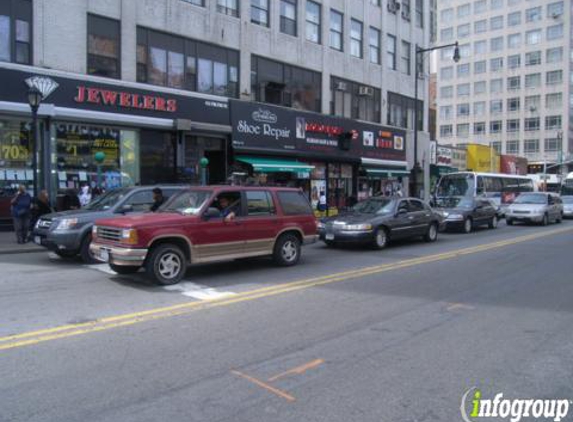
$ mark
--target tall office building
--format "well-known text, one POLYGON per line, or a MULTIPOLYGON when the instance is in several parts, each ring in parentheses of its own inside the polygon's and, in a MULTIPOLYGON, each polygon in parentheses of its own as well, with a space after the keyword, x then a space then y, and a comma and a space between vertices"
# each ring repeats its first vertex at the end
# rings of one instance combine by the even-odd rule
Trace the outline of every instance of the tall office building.
POLYGON ((491 145, 500 153, 527 157, 530 163, 555 163, 565 159, 573 150, 572 115, 573 107, 573 81, 571 47, 573 37, 572 18, 572 2, 563 0, 440 0, 438 4, 439 43, 459 41, 461 60, 456 65, 450 61, 451 52, 443 50, 438 59, 438 138, 441 143, 461 144, 476 143, 491 145))
MULTIPOLYGON (((0 151, 9 151, 0 161, 0 186, 30 180, 30 108, 26 102, 27 79, 34 76, 49 77, 59 85, 45 98, 39 110, 41 145, 50 151, 45 157, 43 180, 55 188, 74 187, 92 180, 96 171, 95 151, 105 152, 103 170, 107 185, 172 181, 199 182, 200 158, 209 158, 209 181, 222 183, 240 172, 257 178, 260 183, 296 185, 309 192, 323 187, 328 190, 331 203, 344 205, 346 197, 359 197, 381 189, 380 183, 409 177, 412 130, 414 126, 414 47, 429 45, 435 22, 435 2, 420 0, 27 0, 1 0, 0 11, 0 151)), ((426 81, 420 81, 420 130, 427 131, 426 81)))

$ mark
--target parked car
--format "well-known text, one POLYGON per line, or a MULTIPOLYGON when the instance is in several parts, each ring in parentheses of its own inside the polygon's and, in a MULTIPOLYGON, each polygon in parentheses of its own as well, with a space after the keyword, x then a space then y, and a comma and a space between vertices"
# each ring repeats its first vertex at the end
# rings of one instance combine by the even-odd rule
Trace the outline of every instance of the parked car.
POLYGON ((356 243, 367 244, 377 249, 385 248, 390 240, 419 236, 430 242, 437 240, 441 219, 440 215, 434 211, 431 207, 420 200, 415 198, 385 197, 373 197, 356 204, 350 211, 340 215, 323 219, 319 225, 319 238, 330 246, 345 243, 356 243))
POLYGON ((152 190, 157 187, 162 189, 164 197, 168 197, 186 187, 180 186, 135 186, 111 190, 96 198, 92 202, 82 209, 65 211, 43 215, 37 222, 33 231, 34 243, 43 246, 64 258, 70 258, 79 254, 84 262, 89 263, 97 262, 92 255, 89 248, 92 238, 91 234, 93 224, 97 219, 131 213, 140 213, 149 211, 153 201, 152 190))
POLYGON ((557 194, 549 192, 534 192, 530 193, 523 193, 517 197, 514 201, 508 208, 506 212, 506 221, 509 226, 515 222, 538 223, 546 225, 552 222, 561 223, 564 213, 564 207, 561 199, 557 194))
POLYGON ((98 220, 93 229, 92 253, 101 261, 108 262, 112 270, 120 274, 131 274, 143 267, 148 277, 162 285, 176 284, 184 277, 188 265, 259 256, 272 256, 277 264, 285 267, 297 264, 301 255, 301 245, 317 241, 317 226, 311 206, 301 190, 285 188, 210 186, 188 189, 176 195, 157 213, 98 220))
POLYGON ((475 227, 487 225, 491 229, 497 228, 499 217, 498 210, 490 200, 482 198, 462 197, 444 197, 437 199, 435 205, 442 214, 444 218, 444 230, 456 230, 470 233, 475 227))
POLYGON ((563 217, 566 218, 573 218, 573 195, 568 195, 564 196, 560 196, 563 203, 563 217))

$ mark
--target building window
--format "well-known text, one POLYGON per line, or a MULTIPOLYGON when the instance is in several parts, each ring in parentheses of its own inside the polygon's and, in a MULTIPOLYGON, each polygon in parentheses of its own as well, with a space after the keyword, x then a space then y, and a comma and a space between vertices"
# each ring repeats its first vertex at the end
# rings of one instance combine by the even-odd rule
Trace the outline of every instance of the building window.
POLYGON ((519 54, 515 55, 508 56, 508 61, 507 59, 509 69, 516 69, 520 67, 521 65, 521 55, 519 54))
POLYGON ((491 100, 490 103, 490 113, 493 114, 499 114, 503 112, 503 101, 501 100, 491 100))
POLYGON ((451 125, 441 125, 440 128, 440 136, 445 138, 448 137, 452 137, 453 133, 453 125, 449 124, 451 125))
POLYGON ((501 154, 502 146, 501 141, 492 141, 490 145, 497 154, 501 154))
POLYGON ((484 40, 480 41, 474 42, 474 54, 485 54, 487 51, 487 42, 484 40))
POLYGON ((439 109, 439 114, 441 119, 449 119, 453 118, 453 107, 451 106, 440 106, 439 109))
POLYGON ((525 87, 528 88, 536 88, 540 86, 541 84, 541 76, 540 72, 535 74, 529 74, 525 76, 525 87))
POLYGON ((562 106, 562 93, 553 93, 551 94, 546 94, 546 108, 549 109, 560 109, 562 106))
POLYGON ((490 132, 491 134, 496 133, 500 133, 502 130, 502 121, 500 120, 496 120, 494 121, 490 121, 490 132))
POLYGON ((238 0, 217 0, 217 10, 220 14, 221 13, 236 17, 239 17, 239 9, 238 0))
POLYGON ((442 9, 440 12, 440 16, 441 22, 452 22, 454 18, 454 9, 450 7, 451 8, 442 9))
POLYGON ((363 23, 355 19, 351 19, 350 36, 350 54, 355 57, 362 58, 363 52, 363 23))
POLYGON ((454 74, 453 70, 453 66, 449 66, 445 67, 442 67, 440 70, 440 79, 443 80, 450 80, 452 79, 454 74))
POLYGON ((538 153, 539 151, 539 140, 537 139, 525 139, 524 142, 524 152, 525 154, 538 153))
POLYGON ((525 58, 525 65, 528 66, 532 66, 541 64, 541 51, 536 51, 532 52, 526 53, 525 58))
POLYGON ((527 23, 531 22, 540 21, 542 18, 542 9, 539 5, 539 7, 530 8, 525 11, 526 21, 527 23))
POLYGON ((474 95, 477 95, 486 93, 487 88, 487 84, 486 81, 480 81, 474 83, 474 95))
POLYGON ((462 24, 464 25, 459 25, 457 28, 457 34, 458 38, 465 38, 470 36, 470 28, 471 30, 470 24, 462 24))
POLYGON ((239 53, 233 50, 140 27, 137 30, 137 81, 152 84, 229 97, 238 97, 239 89, 239 53))
POLYGON ((370 4, 380 7, 381 5, 381 0, 370 0, 370 4))
POLYGON ((412 74, 411 73, 411 46, 410 42, 402 41, 401 56, 401 62, 402 72, 408 75, 412 74))
POLYGON ((423 0, 416 0, 415 5, 415 22, 417 27, 422 28, 424 27, 423 21, 424 19, 424 15, 423 0))
MULTIPOLYGON (((414 129, 414 117, 415 111, 414 107, 415 101, 413 98, 405 96, 392 92, 388 92, 388 106, 387 123, 390 125, 410 129, 414 129)), ((418 128, 422 128, 424 119, 423 114, 423 102, 418 99, 418 128)))
POLYGON ((466 124, 457 124, 456 130, 456 134, 458 137, 465 138, 469 137, 469 124, 465 123, 466 124))
POLYGON ((503 69, 503 58, 499 57, 498 58, 494 58, 490 60, 490 71, 493 72, 499 71, 503 69))
POLYGON ((546 62, 549 63, 557 63, 562 61, 563 52, 563 48, 561 47, 555 47, 557 48, 553 48, 546 50, 546 62))
POLYGON ((469 103, 462 103, 457 105, 457 116, 460 117, 469 116, 470 114, 470 107, 469 103))
POLYGON ((503 90, 503 79, 501 78, 495 78, 497 79, 492 79, 490 82, 490 92, 493 93, 501 93, 503 90))
POLYGON ((410 1, 411 0, 402 0, 401 2, 402 18, 408 21, 410 21, 411 12, 410 1))
POLYGON ((331 9, 330 14, 330 47, 334 49, 339 51, 343 51, 343 14, 331 9))
POLYGON ((527 131, 538 131, 540 128, 540 120, 539 116, 534 118, 525 118, 524 125, 524 130, 527 131))
POLYGON ((547 41, 552 40, 559 39, 563 37, 563 24, 559 24, 557 25, 551 26, 547 28, 547 41))
POLYGON ((467 3, 457 7, 457 16, 458 18, 462 18, 470 15, 471 13, 471 3, 467 3))
POLYGON ((392 35, 388 34, 387 35, 387 62, 388 68, 392 70, 396 70, 396 37, 392 35))
POLYGON ((321 73, 285 64, 268 59, 256 56, 251 56, 251 89, 253 93, 256 101, 280 105, 297 109, 321 112, 321 73))
POLYGON ((463 84, 458 84, 457 87, 457 96, 460 97, 469 96, 470 94, 470 85, 469 83, 465 83, 463 84))
POLYGON ((332 115, 380 123, 381 121, 381 90, 376 88, 351 81, 332 76, 331 79, 331 113, 332 115))
POLYGON ((280 32, 293 36, 297 36, 297 0, 280 0, 280 32))
POLYGON ((381 60, 381 53, 380 49, 381 37, 381 33, 377 28, 370 27, 369 40, 369 48, 370 62, 376 64, 380 64, 381 60))
POLYGON ((545 119, 545 130, 557 130, 562 128, 562 118, 559 114, 555 116, 546 116, 545 119))
POLYGON ((509 154, 515 155, 519 154, 519 140, 510 140, 506 142, 506 153, 509 154))
POLYGON ((519 48, 521 45, 521 34, 519 33, 515 34, 513 34, 509 35, 507 39, 508 43, 508 48, 512 49, 513 48, 519 48))
POLYGON ((474 63, 474 74, 481 74, 486 72, 487 65, 485 60, 483 60, 474 63))
POLYGON ((503 0, 491 0, 491 10, 495 10, 499 9, 503 7, 503 0))
POLYGON ((485 0, 478 0, 474 2, 474 14, 482 13, 486 11, 487 9, 487 1, 485 0))
POLYGON ((482 20, 474 22, 474 33, 476 34, 483 33, 487 31, 487 20, 482 20))
POLYGON ((563 79, 563 71, 561 70, 557 70, 555 71, 551 71, 546 73, 546 84, 548 85, 552 85, 561 84, 563 79))
POLYGON ((32 2, 28 0, 2 0, 0 3, 0 61, 5 61, 23 64, 32 64, 31 42, 32 38, 31 28, 32 16, 32 2))
POLYGON ((495 16, 490 19, 490 30, 498 30, 503 28, 503 16, 495 16))
POLYGON ((535 95, 531 96, 526 96, 525 99, 525 110, 531 112, 536 112, 538 111, 540 107, 541 97, 538 95, 535 95))
POLYGON ((269 20, 269 0, 251 0, 251 22, 255 24, 267 27, 270 25, 269 20))
POLYGON ((116 20, 88 14, 88 51, 87 74, 120 79, 121 76, 120 67, 120 23, 116 20))
POLYGON ((319 44, 321 43, 321 5, 312 1, 307 0, 306 7, 306 39, 312 42, 319 44))
POLYGON ((499 51, 503 49, 503 37, 495 37, 497 38, 492 38, 490 41, 490 49, 492 52, 499 51))
POLYGON ((474 102, 473 107, 474 112, 474 116, 481 116, 485 115, 486 107, 486 103, 483 101, 479 101, 481 102, 474 102))
POLYGON ((482 135, 486 133, 486 123, 484 122, 475 122, 473 126, 474 130, 473 133, 477 135, 482 135))
POLYGON ((453 98, 453 87, 451 86, 440 87, 440 98, 445 99, 449 98, 453 98))
POLYGON ((558 138, 546 138, 544 141, 544 148, 545 152, 551 152, 562 151, 562 139, 558 138))
POLYGON ((559 17, 563 14, 564 10, 564 5, 563 1, 559 1, 557 2, 551 3, 547 5, 547 16, 555 19, 559 17))
POLYGON ((529 45, 535 45, 540 43, 542 38, 542 33, 540 29, 536 29, 538 30, 533 30, 527 31, 525 36, 526 38, 526 44, 529 45))
POLYGON ((519 76, 515 76, 513 77, 508 77, 507 80, 507 87, 508 91, 520 90, 521 86, 521 77, 519 76))
POLYGON ((520 120, 518 119, 508 119, 506 123, 506 132, 519 132, 520 128, 520 120))
POLYGON ((470 70, 470 65, 469 63, 465 63, 463 64, 457 65, 457 77, 459 78, 463 78, 469 76, 470 70))
MULTIPOLYGON (((470 43, 466 43, 459 46, 459 53, 461 58, 466 58, 470 57, 471 53, 471 47, 470 43)), ((453 50, 454 52, 453 46, 452 48, 443 50, 443 51, 447 51, 449 54, 446 56, 450 59, 450 61, 453 56, 453 50)))
POLYGON ((521 18, 522 16, 521 11, 516 11, 518 12, 515 12, 508 14, 508 26, 516 26, 521 24, 521 18))
POLYGON ((507 101, 507 110, 510 112, 518 112, 520 109, 520 98, 518 97, 514 97, 516 98, 509 98, 507 101))
POLYGON ((191 4, 198 6, 204 7, 205 5, 204 0, 182 0, 184 1, 191 4))
POLYGON ((440 32, 440 39, 442 42, 449 41, 453 40, 454 36, 454 31, 453 27, 449 27, 449 28, 442 29, 440 32))

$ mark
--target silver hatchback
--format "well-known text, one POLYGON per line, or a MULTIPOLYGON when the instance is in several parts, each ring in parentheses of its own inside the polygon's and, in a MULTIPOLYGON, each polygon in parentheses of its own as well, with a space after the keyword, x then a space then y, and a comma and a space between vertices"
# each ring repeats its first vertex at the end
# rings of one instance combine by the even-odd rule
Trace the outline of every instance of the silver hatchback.
POLYGON ((551 222, 561 223, 564 211, 561 198, 556 194, 548 192, 531 192, 529 193, 523 193, 517 197, 513 203, 507 208, 506 215, 506 224, 511 225, 515 222, 539 223, 545 226, 551 222))
POLYGON ((562 196, 561 199, 563 203, 564 213, 565 214, 563 214, 565 218, 573 218, 573 195, 569 195, 565 196, 562 196))

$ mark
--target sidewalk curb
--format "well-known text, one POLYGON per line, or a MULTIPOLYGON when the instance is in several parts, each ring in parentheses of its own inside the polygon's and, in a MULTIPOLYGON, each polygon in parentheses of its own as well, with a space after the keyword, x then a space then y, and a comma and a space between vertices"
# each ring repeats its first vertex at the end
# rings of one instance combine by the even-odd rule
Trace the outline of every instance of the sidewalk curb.
POLYGON ((3 250, 0 250, 0 256, 3 255, 12 255, 16 254, 33 253, 46 252, 46 250, 45 249, 35 248, 31 249, 26 249, 3 250))

